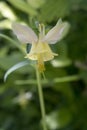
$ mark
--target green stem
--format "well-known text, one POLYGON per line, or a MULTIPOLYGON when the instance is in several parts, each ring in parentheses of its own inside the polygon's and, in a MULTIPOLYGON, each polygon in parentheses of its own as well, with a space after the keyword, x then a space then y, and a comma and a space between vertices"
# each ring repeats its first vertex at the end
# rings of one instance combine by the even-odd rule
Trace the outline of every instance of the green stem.
POLYGON ((40 105, 42 117, 42 120, 43 130, 47 130, 46 122, 45 118, 46 120, 45 113, 45 107, 44 102, 42 89, 41 80, 40 74, 38 68, 36 66, 36 74, 38 87, 38 91, 39 95, 40 105))

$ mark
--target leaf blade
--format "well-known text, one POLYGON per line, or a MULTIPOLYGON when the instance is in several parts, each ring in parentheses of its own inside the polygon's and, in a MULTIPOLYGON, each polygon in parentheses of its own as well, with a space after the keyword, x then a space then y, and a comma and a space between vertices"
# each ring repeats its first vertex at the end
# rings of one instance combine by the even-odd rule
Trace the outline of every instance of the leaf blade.
POLYGON ((13 66, 9 69, 7 71, 4 76, 4 82, 6 82, 7 78, 11 73, 20 68, 29 64, 29 62, 27 61, 24 61, 20 62, 13 66))

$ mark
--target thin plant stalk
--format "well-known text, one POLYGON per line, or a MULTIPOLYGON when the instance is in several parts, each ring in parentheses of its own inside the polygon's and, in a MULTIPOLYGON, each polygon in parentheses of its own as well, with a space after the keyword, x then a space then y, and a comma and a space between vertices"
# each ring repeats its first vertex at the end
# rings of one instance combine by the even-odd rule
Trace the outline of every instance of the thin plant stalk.
POLYGON ((42 116, 42 120, 43 130, 47 130, 46 119, 45 111, 45 107, 43 95, 42 87, 41 82, 41 78, 40 73, 38 69, 38 67, 36 67, 36 73, 37 81, 38 91, 40 103, 40 107, 42 116))

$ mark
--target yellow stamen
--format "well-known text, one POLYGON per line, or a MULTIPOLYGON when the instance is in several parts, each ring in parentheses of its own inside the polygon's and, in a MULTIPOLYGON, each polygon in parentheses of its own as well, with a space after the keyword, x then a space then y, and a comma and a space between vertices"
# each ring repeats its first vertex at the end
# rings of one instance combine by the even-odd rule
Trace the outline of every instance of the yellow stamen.
POLYGON ((43 58, 43 54, 39 53, 41 54, 38 54, 38 68, 40 72, 46 71, 45 70, 44 62, 43 58))

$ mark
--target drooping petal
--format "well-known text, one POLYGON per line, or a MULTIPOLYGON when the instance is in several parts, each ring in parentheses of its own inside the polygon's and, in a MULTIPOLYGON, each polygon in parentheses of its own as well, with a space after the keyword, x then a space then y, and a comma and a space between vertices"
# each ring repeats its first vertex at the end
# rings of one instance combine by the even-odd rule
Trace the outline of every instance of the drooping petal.
POLYGON ((62 21, 60 18, 59 20, 56 25, 56 26, 53 27, 46 35, 42 40, 44 42, 48 42, 50 44, 54 44, 62 39, 67 33, 69 29, 69 24, 66 22, 62 22, 62 21))
POLYGON ((24 25, 19 24, 17 23, 13 23, 12 26, 13 31, 19 40, 23 43, 28 43, 37 42, 38 39, 36 34, 35 33, 31 28, 24 25))

